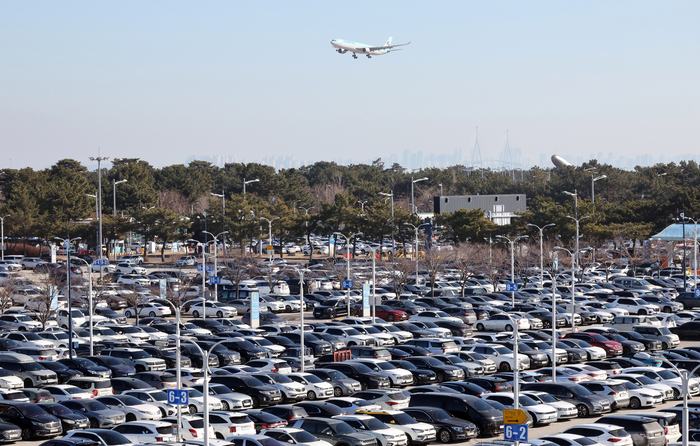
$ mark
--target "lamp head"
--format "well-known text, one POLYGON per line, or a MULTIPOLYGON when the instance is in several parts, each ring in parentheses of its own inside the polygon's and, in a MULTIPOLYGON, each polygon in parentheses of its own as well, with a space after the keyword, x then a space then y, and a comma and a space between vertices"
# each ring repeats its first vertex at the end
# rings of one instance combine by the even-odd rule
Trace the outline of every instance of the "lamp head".
POLYGON ((572 193, 568 191, 563 191, 563 193, 571 196, 577 196, 577 194, 576 193, 572 193))

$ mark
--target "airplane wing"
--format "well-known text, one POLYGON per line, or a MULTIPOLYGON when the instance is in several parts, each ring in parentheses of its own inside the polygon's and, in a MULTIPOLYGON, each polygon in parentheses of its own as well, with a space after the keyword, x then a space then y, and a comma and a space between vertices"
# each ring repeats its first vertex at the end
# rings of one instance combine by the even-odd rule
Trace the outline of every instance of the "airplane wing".
POLYGON ((404 46, 409 44, 412 42, 407 42, 409 43, 390 45, 385 46, 369 47, 368 50, 371 51, 384 50, 389 49, 400 46, 404 46))

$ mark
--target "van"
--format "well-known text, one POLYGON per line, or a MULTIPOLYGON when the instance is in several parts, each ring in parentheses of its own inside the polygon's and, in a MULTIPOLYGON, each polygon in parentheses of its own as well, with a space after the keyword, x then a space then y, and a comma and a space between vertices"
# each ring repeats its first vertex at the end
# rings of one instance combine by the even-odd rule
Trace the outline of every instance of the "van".
POLYGON ((504 431, 504 421, 502 412, 496 409, 485 401, 480 398, 475 396, 450 393, 430 392, 432 393, 415 393, 411 395, 409 407, 414 407, 423 406, 440 408, 450 413, 453 417, 465 420, 470 421, 476 425, 480 436, 496 436, 504 431))
POLYGON ((662 342, 662 349, 674 348, 680 344, 680 340, 678 335, 674 334, 665 326, 647 325, 637 325, 633 327, 633 331, 639 333, 648 338, 657 340, 662 342))
POLYGON ((52 384, 58 384, 58 378, 56 373, 45 368, 30 356, 18 353, 8 352, 0 352, 0 361, 2 368, 17 376, 23 380, 26 387, 41 387, 52 384))
POLYGON ((114 394, 110 378, 90 377, 77 377, 69 380, 66 384, 72 385, 84 390, 88 393, 92 394, 95 397, 105 396, 114 394))
POLYGON ((604 327, 611 327, 616 329, 620 331, 632 331, 634 326, 645 325, 660 325, 660 322, 654 319, 654 317, 645 315, 630 315, 626 316, 616 316, 611 322, 604 324, 604 327))
POLYGON ((423 338, 410 340, 405 344, 421 347, 426 349, 433 354, 452 354, 458 352, 460 349, 454 341, 449 339, 431 338, 423 338))

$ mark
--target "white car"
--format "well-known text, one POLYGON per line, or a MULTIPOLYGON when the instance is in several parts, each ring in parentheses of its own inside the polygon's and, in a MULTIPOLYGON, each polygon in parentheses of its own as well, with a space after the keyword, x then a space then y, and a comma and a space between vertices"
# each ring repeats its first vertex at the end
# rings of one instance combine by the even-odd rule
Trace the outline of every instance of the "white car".
POLYGON ((536 439, 528 440, 528 442, 534 446, 546 446, 555 444, 561 446, 603 446, 603 445, 580 435, 570 434, 563 434, 559 434, 546 436, 536 439))
POLYGON ((287 362, 281 359, 256 359, 246 363, 246 366, 255 368, 262 372, 288 374, 292 372, 291 368, 287 362))
POLYGON ((603 381, 608 379, 608 373, 592 366, 584 365, 566 365, 561 368, 575 371, 575 372, 587 374, 589 376, 589 380, 594 381, 603 381))
POLYGON ((353 393, 353 397, 364 399, 370 403, 378 405, 382 407, 382 409, 401 410, 406 408, 409 406, 410 394, 402 390, 396 389, 369 389, 353 393))
POLYGON ((656 381, 640 373, 633 374, 631 373, 624 373, 619 375, 615 375, 615 379, 629 381, 645 389, 649 389, 657 391, 662 394, 664 401, 668 401, 677 397, 675 393, 677 391, 671 385, 656 381))
POLYGON ((617 425, 592 423, 593 424, 583 424, 572 427, 562 432, 566 434, 574 434, 584 436, 592 440, 607 446, 633 446, 633 441, 631 435, 622 428, 617 425))
POLYGON ((133 443, 147 444, 161 442, 175 442, 177 439, 177 433, 172 424, 163 421, 141 422, 133 421, 120 424, 111 429, 122 434, 133 443))
POLYGON ((176 406, 168 404, 167 393, 160 389, 138 389, 134 390, 129 390, 122 393, 121 395, 128 395, 136 398, 145 403, 151 404, 159 408, 163 417, 175 415, 177 413, 176 406))
POLYGON ((299 446, 331 446, 331 444, 323 440, 321 440, 304 430, 299 428, 284 427, 282 428, 261 429, 261 434, 274 439, 283 444, 289 444, 299 446))
POLYGON ((8 371, 0 368, 0 389, 5 389, 9 390, 20 389, 24 388, 24 383, 22 379, 14 375, 8 371))
POLYGON ((359 411, 356 413, 365 413, 373 416, 386 424, 390 424, 394 428, 404 431, 412 444, 414 443, 425 444, 435 441, 437 435, 435 427, 429 424, 417 421, 407 414, 400 410, 392 410, 368 411, 359 411))
POLYGON ((6 314, 0 315, 0 321, 7 327, 15 330, 24 331, 30 331, 34 329, 41 329, 42 325, 40 322, 33 320, 29 317, 25 315, 10 314, 4 313, 6 314))
MULTIPOLYGON (((222 408, 223 411, 253 409, 253 402, 250 396, 242 393, 234 392, 224 385, 213 383, 215 384, 210 383, 208 387, 210 395, 212 395, 221 400, 222 408)), ((193 385, 192 388, 202 392, 203 392, 203 384, 193 385)))
POLYGON ((235 307, 226 306, 222 304, 214 302, 205 302, 207 303, 198 302, 190 307, 189 312, 194 318, 199 318, 203 314, 207 317, 228 318, 236 316, 238 313, 235 307))
MULTIPOLYGON (((511 350, 504 346, 496 344, 476 344, 478 345, 464 347, 463 350, 477 353, 495 362, 499 371, 511 371, 515 369, 515 355, 511 350)), ((518 361, 518 370, 526 370, 530 368, 530 360, 525 354, 519 354, 518 361)))
MULTIPOLYGON (((163 305, 149 302, 147 303, 138 304, 137 306, 140 317, 157 317, 170 316, 172 313, 170 307, 163 305)), ((124 310, 124 316, 128 318, 136 317, 135 316, 136 313, 133 307, 129 307, 124 310)))
POLYGON ((147 272, 146 268, 139 266, 135 263, 123 262, 119 262, 115 267, 115 271, 124 274, 130 274, 145 275, 147 272))
POLYGON ((409 321, 434 322, 443 321, 458 322, 462 322, 461 318, 454 317, 443 311, 425 311, 420 313, 409 316, 409 321))
POLYGON ((135 274, 124 274, 117 279, 117 283, 121 284, 132 285, 139 285, 145 287, 150 286, 151 280, 144 276, 135 274))
MULTIPOLYGON (((187 389, 189 396, 189 403, 188 407, 191 415, 195 413, 203 413, 204 405, 204 394, 192 388, 187 389)), ((207 399, 209 410, 222 410, 222 403, 220 399, 216 397, 209 395, 207 399)))
POLYGON ((238 413, 226 411, 213 411, 209 413, 209 423, 215 430, 217 439, 224 439, 231 436, 246 435, 252 435, 256 434, 255 423, 244 413, 238 413))
POLYGON ((325 399, 332 397, 334 393, 333 385, 320 379, 316 376, 305 372, 297 372, 286 375, 292 380, 305 386, 307 398, 310 400, 325 399))
POLYGON ((660 307, 654 304, 650 304, 639 298, 625 297, 619 297, 621 298, 610 299, 608 302, 615 305, 620 308, 627 310, 632 314, 641 315, 654 315, 660 313, 660 307))
POLYGON ((8 271, 13 272, 21 271, 23 268, 22 264, 14 262, 15 261, 5 260, 0 260, 0 266, 5 267, 8 271))
POLYGON ((374 371, 385 372, 389 375, 391 387, 404 387, 413 384, 413 374, 407 370, 401 369, 396 367, 387 361, 373 358, 364 358, 353 360, 352 362, 364 364, 365 365, 374 371))
POLYGON ((405 446, 408 442, 406 433, 382 422, 370 415, 360 414, 354 414, 352 415, 345 415, 335 416, 334 418, 344 421, 358 432, 368 431, 383 437, 384 442, 380 440, 381 446, 405 446))
MULTIPOLYGON (((683 392, 683 384, 681 378, 675 370, 658 367, 632 367, 624 369, 626 374, 642 374, 656 381, 662 382, 674 388, 674 397, 679 397, 683 392)), ((700 392, 700 381, 696 378, 690 378, 688 393, 691 396, 697 396, 700 392)))
MULTIPOLYGON (((202 418, 198 416, 188 415, 181 415, 182 423, 180 427, 182 435, 181 440, 191 440, 202 441, 204 437, 204 422, 202 418)), ((162 421, 170 423, 173 427, 174 432, 177 432, 178 421, 178 417, 170 417, 162 419, 162 421)), ((209 439, 216 439, 216 433, 213 427, 209 425, 209 439)))
POLYGON ((34 257, 26 257, 21 260, 21 264, 24 269, 32 269, 32 270, 37 266, 42 265, 46 264, 45 263, 42 259, 34 257))
POLYGON ((40 349, 52 349, 56 348, 53 342, 44 339, 36 333, 30 332, 11 332, 7 333, 4 333, 0 336, 14 341, 19 342, 21 347, 30 347, 40 349))
MULTIPOLYGON (((521 394, 519 400, 521 409, 526 410, 533 418, 534 424, 539 425, 549 424, 557 421, 558 417, 558 410, 552 406, 547 404, 543 404, 532 398, 526 395, 521 394)), ((481 395, 481 398, 488 401, 495 401, 500 403, 509 408, 513 408, 515 400, 513 392, 497 392, 481 395)))
POLYGON ((253 373, 251 375, 265 384, 271 385, 279 390, 282 396, 282 401, 291 401, 295 402, 304 400, 307 396, 306 385, 295 381, 283 374, 273 373, 266 374, 264 373, 253 373))
POLYGON ((560 420, 576 418, 578 414, 577 408, 574 404, 560 400, 554 396, 548 393, 539 391, 523 391, 520 395, 525 395, 542 404, 546 404, 556 409, 557 411, 557 419, 560 420))
POLYGON ((645 389, 638 385, 630 381, 613 379, 606 381, 612 384, 618 384, 627 389, 627 392, 630 398, 629 408, 632 409, 653 407, 663 403, 664 399, 662 392, 652 389, 645 389))
POLYGON ((146 403, 133 396, 120 394, 120 395, 103 396, 96 399, 110 409, 124 413, 127 421, 158 420, 162 418, 162 412, 158 406, 148 403, 146 403))
POLYGON ((479 320, 474 327, 479 331, 495 331, 500 332, 504 331, 508 332, 512 332, 514 328, 514 320, 518 321, 518 330, 526 330, 530 329, 530 324, 528 319, 518 315, 496 314, 485 320, 479 320))
POLYGON ((369 411, 373 411, 382 410, 380 405, 370 403, 364 399, 352 397, 335 397, 326 401, 344 409, 346 412, 353 413, 360 410, 369 411))

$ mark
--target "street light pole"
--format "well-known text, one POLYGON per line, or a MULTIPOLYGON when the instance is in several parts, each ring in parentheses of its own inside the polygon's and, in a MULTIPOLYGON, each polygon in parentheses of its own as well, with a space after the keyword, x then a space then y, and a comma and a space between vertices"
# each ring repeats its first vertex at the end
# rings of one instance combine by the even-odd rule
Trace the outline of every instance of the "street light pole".
POLYGON ((89 309, 89 334, 90 356, 93 356, 93 299, 92 285, 93 283, 93 275, 92 266, 85 259, 78 257, 75 258, 85 263, 88 269, 89 275, 89 285, 88 289, 89 295, 88 301, 89 309))
MULTIPOLYGON (((225 195, 223 190, 222 189, 222 194, 211 193, 209 194, 213 196, 220 197, 222 200, 222 234, 228 233, 227 232, 225 228, 225 195)), ((222 240, 223 244, 223 256, 224 264, 226 261, 226 245, 225 236, 222 240)))
POLYGON ((596 181, 607 178, 607 176, 605 175, 601 175, 599 176, 594 178, 592 177, 591 183, 592 203, 596 202, 595 201, 595 181, 596 181))
MULTIPOLYGON (((565 248, 561 247, 554 247, 554 250, 558 250, 565 251, 570 255, 572 263, 571 286, 571 308, 570 312, 571 318, 571 324, 572 332, 575 332, 575 287, 574 258, 574 254, 569 250, 565 248)), ((555 273, 554 282, 556 282, 556 271, 555 273)))
POLYGON ((101 161, 105 161, 109 160, 109 157, 88 157, 92 161, 97 161, 98 165, 98 200, 99 204, 98 208, 99 228, 99 236, 98 251, 97 255, 98 259, 102 259, 102 245, 103 241, 102 234, 102 202, 101 195, 102 197, 101 180, 101 161))
MULTIPOLYGON (((97 194, 86 194, 87 197, 95 198, 95 215, 97 219, 98 213, 98 198, 97 194)), ((99 244, 99 231, 96 236, 96 251, 97 251, 99 244)), ((100 268, 100 278, 102 274, 102 268, 100 268)))
POLYGON ((2 259, 4 262, 4 253, 6 248, 5 244, 4 233, 4 220, 5 218, 10 216, 9 214, 4 216, 0 217, 0 251, 2 254, 2 259))
POLYGON ((361 208, 363 213, 364 213, 364 206, 368 201, 369 200, 361 201, 358 200, 357 203, 361 204, 361 208))
POLYGON ((72 313, 72 305, 71 282, 71 267, 70 246, 71 242, 81 240, 80 236, 71 240, 68 236, 66 239, 55 237, 56 240, 60 240, 66 246, 67 256, 67 263, 66 267, 67 271, 68 303, 68 315, 69 337, 69 358, 73 360, 73 336, 72 313))
POLYGON ((415 245, 414 258, 416 262, 416 285, 418 285, 418 276, 419 272, 418 263, 418 231, 421 226, 427 225, 427 223, 423 223, 417 226, 407 222, 405 222, 404 225, 409 226, 413 228, 415 232, 415 245))
MULTIPOLYGON (((590 216, 584 216, 580 218, 568 216, 565 216, 575 221, 576 227, 576 253, 575 257, 574 268, 580 268, 579 253, 579 238, 580 222, 585 219, 590 218, 590 216)), ((583 271, 580 272, 583 274, 583 271)))
POLYGON ((414 195, 414 184, 418 182, 428 180, 428 177, 424 177, 419 179, 413 179, 413 176, 411 179, 411 214, 415 214, 414 195))
POLYGON ((117 216, 116 205, 116 185, 127 182, 128 180, 126 179, 118 181, 117 181, 113 179, 113 216, 117 216))
MULTIPOLYGON (((501 235, 496 235, 496 238, 501 238, 508 241, 510 243, 511 253, 511 280, 515 285, 514 264, 514 244, 520 239, 529 237, 526 235, 517 236, 515 239, 510 239, 509 237, 501 235)), ((513 288, 511 292, 512 302, 512 306, 515 307, 515 291, 513 288)))
MULTIPOLYGON (((334 235, 338 235, 343 237, 346 241, 346 256, 347 276, 347 280, 351 282, 350 269, 350 252, 349 252, 351 240, 352 238, 364 234, 360 232, 353 234, 348 237, 339 232, 335 232, 334 235)), ((347 288, 347 309, 348 317, 352 316, 351 315, 350 292, 350 288, 347 288)))
POLYGON ((387 196, 391 198, 391 216, 392 236, 392 256, 395 255, 395 238, 394 231, 395 233, 394 208, 394 196, 393 189, 391 193, 387 193, 379 192, 379 195, 382 195, 387 196))
MULTIPOLYGON (((212 236, 214 245, 214 275, 218 278, 217 254, 217 250, 218 238, 220 236, 224 236, 229 231, 224 231, 216 235, 212 233, 203 231, 212 236)), ((214 283, 215 293, 214 298, 214 302, 218 302, 218 283, 216 282, 214 283)), ((225 240, 225 237, 222 237, 222 240, 225 240)))
MULTIPOLYGON (((272 246, 272 235, 271 230, 272 226, 272 222, 280 219, 280 217, 276 217, 272 219, 271 220, 264 217, 259 217, 263 220, 268 221, 269 231, 268 237, 269 235, 268 242, 269 246, 272 246)), ((269 255, 269 261, 272 262, 272 258, 274 250, 274 246, 272 250, 268 249, 269 255)))
POLYGON ((258 179, 250 180, 246 181, 244 177, 243 186, 243 192, 244 198, 245 200, 246 189, 246 185, 249 184, 261 181, 258 179))
POLYGON ((528 223, 527 226, 531 226, 536 228, 539 230, 540 242, 540 273, 541 283, 544 283, 543 274, 543 230, 548 227, 556 225, 553 223, 548 224, 541 227, 538 227, 540 226, 534 224, 528 223))

